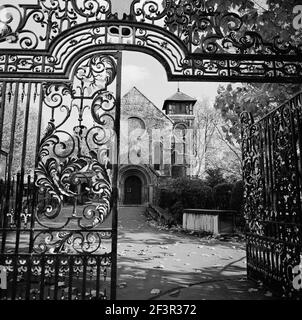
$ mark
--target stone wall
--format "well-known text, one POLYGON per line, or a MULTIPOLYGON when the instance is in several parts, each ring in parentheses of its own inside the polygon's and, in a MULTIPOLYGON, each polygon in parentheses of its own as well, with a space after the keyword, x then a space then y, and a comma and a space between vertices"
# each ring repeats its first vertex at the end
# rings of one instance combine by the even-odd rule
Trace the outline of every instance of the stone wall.
POLYGON ((130 144, 130 148, 134 154, 130 156, 130 164, 138 165, 141 164, 154 165, 154 155, 152 151, 154 147, 151 143, 163 141, 163 163, 168 163, 168 165, 161 165, 159 172, 160 175, 169 176, 171 175, 171 139, 170 139, 173 127, 173 121, 168 117, 147 98, 134 86, 122 99, 122 114, 121 118, 122 122, 121 131, 121 157, 122 163, 129 161, 129 142, 130 144), (131 135, 129 139, 129 135, 134 129, 138 129, 140 121, 142 121, 141 132, 146 129, 144 134, 137 133, 132 142, 131 135), (140 135, 139 146, 137 143, 136 135, 140 135), (133 121, 133 119, 137 119, 137 121, 133 121))

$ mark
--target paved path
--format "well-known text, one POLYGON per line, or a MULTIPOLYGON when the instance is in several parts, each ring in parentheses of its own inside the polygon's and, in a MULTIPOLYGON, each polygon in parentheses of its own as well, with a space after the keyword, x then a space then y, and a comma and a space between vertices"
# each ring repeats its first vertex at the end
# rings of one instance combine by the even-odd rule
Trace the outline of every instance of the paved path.
POLYGON ((118 299, 133 300, 163 299, 168 300, 203 300, 232 299, 257 300, 272 299, 271 294, 260 286, 246 279, 246 270, 245 247, 242 242, 223 242, 213 239, 203 239, 189 235, 165 230, 147 221, 144 207, 121 207, 119 211, 118 273, 118 299))

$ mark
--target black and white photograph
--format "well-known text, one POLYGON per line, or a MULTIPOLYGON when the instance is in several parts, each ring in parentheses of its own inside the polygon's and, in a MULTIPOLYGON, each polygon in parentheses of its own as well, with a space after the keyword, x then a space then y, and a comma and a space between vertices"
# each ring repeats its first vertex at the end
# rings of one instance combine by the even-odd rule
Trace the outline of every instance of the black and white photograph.
POLYGON ((302 0, 0 0, 0 306, 11 301, 55 301, 61 303, 83 301, 102 306, 99 319, 133 319, 164 319, 167 315, 182 319, 200 319, 203 301, 302 301, 302 0))

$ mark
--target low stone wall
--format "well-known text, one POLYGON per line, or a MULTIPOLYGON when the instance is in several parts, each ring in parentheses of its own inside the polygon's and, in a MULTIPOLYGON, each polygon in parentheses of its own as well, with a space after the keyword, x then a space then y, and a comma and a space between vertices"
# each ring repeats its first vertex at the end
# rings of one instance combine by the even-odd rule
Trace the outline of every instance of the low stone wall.
POLYGON ((233 233, 235 230, 235 217, 237 213, 236 211, 224 210, 215 210, 193 209, 185 209, 183 215, 183 229, 193 231, 207 232, 213 234, 218 234, 233 233))
POLYGON ((157 206, 153 205, 149 205, 146 212, 148 216, 149 216, 154 220, 158 221, 160 223, 170 226, 173 224, 173 217, 168 212, 168 211, 157 206))

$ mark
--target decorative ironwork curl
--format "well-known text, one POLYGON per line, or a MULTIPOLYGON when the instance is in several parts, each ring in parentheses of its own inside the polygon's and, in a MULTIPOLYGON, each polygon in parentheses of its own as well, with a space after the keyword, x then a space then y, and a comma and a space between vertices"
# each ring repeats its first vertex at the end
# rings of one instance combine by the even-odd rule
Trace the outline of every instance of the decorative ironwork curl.
POLYGON ((58 232, 54 231, 46 231, 40 232, 35 236, 34 241, 34 253, 39 254, 56 254, 60 253, 73 254, 93 254, 97 253, 100 254, 103 244, 102 240, 107 240, 111 239, 111 232, 94 232, 96 231, 84 232, 80 230, 72 232, 62 231, 58 232))
POLYGON ((301 263, 302 234, 301 197, 302 184, 299 169, 301 161, 301 155, 299 150, 301 131, 299 124, 302 119, 301 100, 301 94, 298 95, 270 113, 262 119, 254 123, 247 114, 242 115, 243 133, 243 165, 245 188, 245 204, 244 208, 248 229, 247 246, 248 274, 264 280, 273 279, 277 290, 282 291, 288 297, 298 297, 300 293, 293 288, 293 280, 292 269, 301 263))
MULTIPOLYGON (((47 227, 47 219, 53 220, 62 217, 63 204, 67 199, 73 203, 72 216, 77 217, 77 211, 81 211, 79 227, 84 228, 93 228, 102 223, 110 212, 112 203, 111 195, 112 191, 109 164, 107 155, 108 145, 112 143, 114 123, 114 118, 111 113, 116 105, 114 95, 106 89, 114 80, 116 76, 116 63, 110 55, 94 54, 80 62, 76 67, 74 74, 75 75, 72 87, 61 84, 50 85, 45 90, 44 104, 51 110, 51 118, 46 133, 41 142, 39 154, 39 163, 36 171, 37 177, 36 184, 40 190, 41 194, 47 192, 47 196, 41 200, 37 215, 38 222, 43 226, 47 227), (84 110, 91 108, 91 120, 99 124, 88 129, 82 122, 87 120, 84 116, 84 110), (78 125, 74 127, 71 133, 67 123, 71 116, 76 110, 78 114, 78 125), (80 209, 76 202, 84 195, 91 204, 80 209), (55 121, 57 111, 65 114, 63 121, 56 125, 55 121)), ((69 216, 59 223, 61 229, 66 227, 66 223, 72 223, 72 218, 69 216)))

